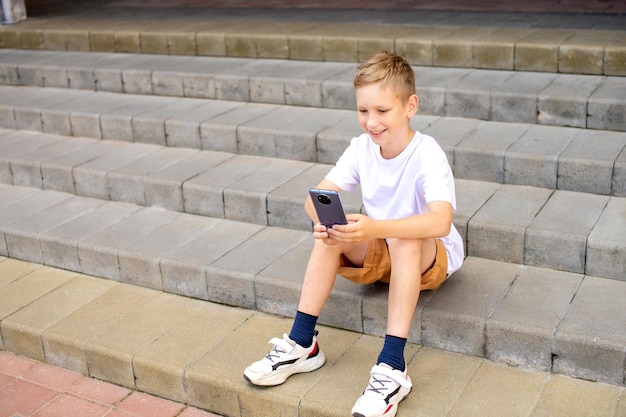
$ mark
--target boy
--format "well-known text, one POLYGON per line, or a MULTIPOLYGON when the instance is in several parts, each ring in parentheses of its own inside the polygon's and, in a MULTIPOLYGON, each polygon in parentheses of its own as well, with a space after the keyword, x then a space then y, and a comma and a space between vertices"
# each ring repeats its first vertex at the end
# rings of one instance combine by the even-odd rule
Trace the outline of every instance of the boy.
POLYGON ((366 133, 354 139, 317 189, 353 191, 360 183, 366 214, 347 214, 348 224, 327 228, 319 223, 310 196, 304 208, 314 224, 314 245, 305 275, 298 309, 290 334, 270 341, 274 346, 265 358, 250 365, 244 372, 244 377, 253 384, 266 386, 282 384, 291 374, 312 371, 322 366, 326 360, 317 343, 316 321, 332 289, 337 274, 358 283, 366 284, 379 280, 389 283, 387 328, 383 348, 371 372, 370 383, 352 409, 353 417, 395 416, 398 404, 409 392, 412 386, 404 358, 404 350, 420 290, 435 289, 452 273, 460 267, 464 257, 462 240, 451 221, 456 202, 453 176, 445 154, 433 138, 411 130, 410 123, 418 108, 413 69, 402 57, 383 51, 358 67, 354 81, 359 123, 366 133))

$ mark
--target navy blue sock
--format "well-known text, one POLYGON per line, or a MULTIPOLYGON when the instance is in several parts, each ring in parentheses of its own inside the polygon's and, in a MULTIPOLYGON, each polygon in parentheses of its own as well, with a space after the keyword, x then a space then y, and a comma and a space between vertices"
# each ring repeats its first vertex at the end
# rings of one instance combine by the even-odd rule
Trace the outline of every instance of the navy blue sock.
POLYGON ((404 350, 407 340, 408 339, 389 335, 386 334, 383 349, 379 355, 377 363, 384 363, 395 369, 403 371, 405 370, 404 350))
POLYGON ((297 311, 289 337, 292 340, 302 347, 310 347, 314 336, 315 328, 318 317, 297 311))

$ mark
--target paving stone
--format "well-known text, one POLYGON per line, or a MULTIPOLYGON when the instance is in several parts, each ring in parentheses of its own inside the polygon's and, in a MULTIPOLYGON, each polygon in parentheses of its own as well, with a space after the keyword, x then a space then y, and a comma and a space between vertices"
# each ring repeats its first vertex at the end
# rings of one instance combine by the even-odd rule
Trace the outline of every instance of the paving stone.
POLYGON ((159 292, 126 284, 118 284, 103 294, 53 325, 43 332, 42 339, 47 362, 89 376, 89 366, 87 362, 86 349, 89 343, 98 335, 113 327, 121 320, 133 313, 158 296, 159 292))
POLYGON ((467 254, 472 256, 520 264, 524 264, 525 241, 526 229, 536 215, 546 203, 552 192, 551 190, 530 187, 502 185, 474 215, 469 222, 467 232, 467 254))
POLYGON ((110 226, 136 211, 140 207, 124 203, 105 203, 71 220, 45 232, 39 237, 44 264, 64 269, 76 271, 80 270, 80 263, 77 250, 78 242, 85 237, 110 226))
POLYGON ((415 73, 416 93, 419 99, 419 112, 427 114, 437 114, 442 115, 446 114, 446 93, 447 89, 469 74, 471 70, 456 68, 439 68, 417 67, 414 69, 415 73))
POLYGON ((295 176, 311 167, 311 163, 297 161, 277 159, 266 160, 266 165, 224 188, 223 195, 225 218, 238 221, 244 221, 264 225, 268 225, 268 218, 267 197, 270 192, 287 182, 295 176))
POLYGON ((445 97, 446 116, 474 118, 488 120, 490 116, 490 110, 491 106, 490 97, 490 91, 493 90, 513 76, 513 72, 503 71, 494 71, 485 70, 481 71, 472 71, 465 76, 449 86, 446 90, 445 97))
POLYGON ((486 416, 515 415, 527 415, 531 414, 546 382, 547 375, 539 373, 525 373, 519 374, 515 372, 514 368, 501 364, 494 364, 490 362, 484 362, 481 367, 477 370, 476 374, 450 412, 449 415, 454 417, 480 414, 486 416))
POLYGON ((548 267, 561 270, 580 273, 584 272, 587 247, 587 237, 596 223, 608 201, 608 197, 588 194, 556 190, 543 208, 531 222, 527 229, 526 235, 525 264, 548 267), (578 210, 571 210, 574 206, 578 210))
POLYGON ((103 137, 100 122, 100 114, 109 112, 121 105, 124 97, 118 95, 101 92, 98 96, 98 101, 87 104, 81 109, 73 109, 69 115, 69 119, 71 128, 72 136, 87 137, 99 139, 103 137))
POLYGON ((619 155, 616 160, 614 168, 613 181, 613 195, 622 197, 626 196, 626 146, 619 155))
MULTIPOLYGON (((311 231, 312 224, 304 210, 304 203, 308 195, 308 190, 318 184, 333 166, 316 164, 293 178, 269 193, 267 200, 268 220, 268 226, 276 226, 299 230, 311 231)), ((344 205, 344 209, 350 212, 358 212, 361 204, 359 199, 357 210, 346 208, 346 201, 341 200, 344 205)))
POLYGON ((3 287, 12 283, 18 279, 32 272, 40 267, 39 265, 4 257, 0 257, 1 267, 4 273, 0 277, 0 287, 3 287))
POLYGON ((532 126, 505 152, 504 167, 504 182, 508 184, 516 184, 553 189, 557 189, 559 156, 575 136, 579 133, 579 129, 547 126, 532 126))
POLYGON ((421 132, 434 138, 446 153, 449 164, 453 167, 455 166, 454 151, 455 147, 484 123, 476 119, 453 118, 444 117, 437 120, 421 132))
MULTIPOLYGON (((204 299, 210 299, 209 295, 221 293, 213 289, 212 275, 206 272, 207 266, 216 261, 261 231, 263 226, 224 220, 213 220, 214 226, 198 237, 189 242, 161 260, 161 267, 164 291, 204 299)), ((222 285, 219 280, 217 286, 222 285)))
POLYGON ((599 129, 616 130, 622 132, 626 131, 626 104, 622 101, 626 94, 626 80, 618 77, 607 77, 593 94, 589 98, 588 106, 587 127, 591 129, 599 129))
POLYGON ((456 146, 454 152, 454 159, 455 177, 461 178, 496 182, 500 183, 504 182, 504 167, 505 153, 525 132, 531 126, 524 124, 517 124, 495 122, 487 124, 483 124, 456 146))
POLYGON ((11 224, 36 213, 42 212, 47 208, 71 197, 67 194, 52 192, 43 194, 35 194, 31 197, 19 200, 13 204, 5 206, 0 206, 0 233, 2 245, 0 247, 1 252, 0 255, 9 256, 8 245, 6 239, 6 232, 11 224))
POLYGON ((230 102, 207 102, 207 103, 197 107, 172 119, 166 121, 165 126, 168 146, 193 148, 197 149, 201 149, 200 129, 200 125, 205 121, 217 115, 227 112, 240 106, 242 103, 230 102))
POLYGON ((85 276, 77 276, 46 295, 34 301, 2 321, 1 326, 4 345, 4 349, 20 355, 40 361, 45 361, 45 354, 43 350, 41 335, 44 331, 76 310, 87 304, 114 286, 114 282, 106 280, 101 280, 85 276))
POLYGON ((624 60, 626 56, 626 48, 623 47, 623 45, 606 45, 604 53, 604 74, 607 75, 622 76, 626 75, 626 68, 623 64, 624 60))
POLYGON ((97 198, 105 200, 109 200, 109 191, 107 178, 109 172, 122 167, 136 160, 140 160, 150 154, 160 150, 159 146, 146 144, 133 144, 129 147, 127 142, 117 142, 118 150, 73 168, 72 173, 74 180, 76 194, 83 196, 97 198))
POLYGON ((96 232, 81 240, 78 244, 78 255, 80 262, 81 272, 118 281, 120 278, 117 257, 117 250, 124 245, 129 245, 159 227, 172 221, 180 213, 168 212, 161 209, 145 208, 135 212, 109 227, 96 232))
POLYGON ((215 225, 212 219, 206 219, 202 217, 184 214, 173 219, 168 223, 154 230, 137 240, 133 241, 131 245, 124 245, 119 248, 117 255, 120 277, 120 281, 127 282, 135 285, 162 290, 163 286, 161 274, 160 262, 161 258, 166 257, 182 246, 193 240, 215 225))
POLYGON ((625 342, 626 338, 624 317, 620 312, 620 301, 625 295, 626 288, 621 281, 592 277, 586 277, 579 289, 567 313, 555 334, 553 368, 555 372, 561 373, 586 379, 619 385, 624 383, 624 361, 626 357, 625 342))
POLYGON ((323 66, 312 65, 314 66, 307 65, 306 70, 300 73, 296 73, 292 78, 288 73, 285 82, 285 103, 289 105, 300 106, 304 106, 321 107, 323 98, 320 84, 318 80, 323 81, 347 70, 353 70, 353 66, 349 64, 333 63, 328 63, 323 66))
POLYGON ((521 269, 520 265, 501 263, 497 264, 493 261, 470 257, 465 260, 463 267, 449 278, 444 285, 435 293, 422 313, 422 340, 424 345, 447 350, 482 357, 486 342, 484 330, 488 317, 502 297, 507 291, 521 269), (498 275, 489 272, 498 267, 498 275))
POLYGON ((90 376, 124 386, 132 389, 136 388, 133 365, 133 357, 143 349, 184 320, 188 319, 186 300, 171 294, 161 293, 110 327, 89 340, 86 346, 86 355, 90 376))
POLYGON ((65 30, 55 29, 53 30, 44 30, 43 33, 44 48, 55 50, 70 50, 89 51, 89 40, 87 31, 75 30, 65 30))
POLYGON ((610 195, 612 191, 612 183, 614 175, 613 168, 617 157, 626 145, 626 136, 622 133, 605 131, 601 132, 586 130, 581 130, 560 155, 558 170, 558 189, 599 194, 610 195), (584 178, 580 173, 585 173, 584 178))
POLYGON ((100 114, 100 122, 102 138, 107 139, 133 141, 133 136, 132 121, 133 117, 164 105, 172 101, 172 98, 154 97, 126 96, 124 103, 114 108, 107 112, 100 114))
POLYGON ((507 70, 513 70, 515 65, 514 58, 515 46, 516 42, 528 34, 528 30, 519 28, 503 27, 505 28, 497 28, 482 37, 475 39, 473 46, 473 59, 472 63, 475 68, 485 68, 507 70))
POLYGON ((241 125, 238 129, 238 144, 240 153, 299 160, 304 161, 316 161, 316 134, 347 116, 345 113, 326 109, 314 109, 299 107, 280 107, 275 110, 241 125), (277 120, 281 120, 280 127, 275 126, 277 120))
POLYGON ((51 108, 65 101, 68 101, 74 98, 71 91, 55 90, 50 89, 50 91, 44 91, 37 94, 30 100, 21 104, 21 106, 16 105, 14 109, 15 123, 15 128, 22 130, 44 131, 43 123, 41 115, 42 110, 51 108), (31 107, 35 102, 37 106, 37 110, 31 107))
POLYGON ((135 142, 148 143, 164 146, 166 145, 166 132, 165 125, 167 119, 174 118, 179 114, 191 111, 195 107, 202 105, 202 101, 193 99, 183 100, 178 99, 170 102, 164 105, 133 117, 131 122, 133 133, 133 138, 135 142))
POLYGON ((354 110, 356 107, 356 97, 353 85, 355 67, 351 68, 346 68, 345 70, 335 74, 322 82, 322 107, 327 108, 345 109, 354 110))
POLYGON ((548 87, 542 91, 538 97, 538 114, 537 118, 538 124, 544 124, 565 126, 580 127, 585 128, 587 125, 587 104, 589 96, 598 88, 602 81, 602 77, 577 75, 560 74, 548 87), (571 89, 572 85, 577 85, 576 89, 571 89))
MULTIPOLYGON (((62 140, 62 138, 49 135, 42 135, 38 133, 24 132, 17 131, 7 135, 3 135, 0 139, 2 153, 0 157, 0 179, 3 184, 14 184, 13 172, 11 168, 11 164, 12 160, 35 151, 52 145, 62 140)), ((41 188, 43 187, 40 173, 39 179, 32 177, 29 179, 41 188)), ((18 182, 26 180, 20 178, 18 182)))
POLYGON ((196 35, 197 48, 197 52, 200 56, 204 55, 213 56, 226 56, 225 33, 198 32, 196 35))
POLYGON ((3 320, 25 307, 34 301, 53 291, 67 282, 74 278, 76 274, 72 272, 59 270, 51 270, 43 268, 34 268, 31 272, 27 273, 14 281, 4 286, 0 295, 0 318, 3 320))
POLYGON ((470 220, 481 207, 489 200, 496 190, 500 189, 500 185, 495 183, 482 182, 467 180, 455 179, 456 191, 457 207, 453 214, 453 222, 465 242, 465 247, 467 247, 467 228, 470 220))
POLYGON ((520 366, 543 371, 550 371, 552 367, 552 343, 554 334, 569 307, 570 303, 583 279, 583 275, 565 272, 542 269, 534 267, 525 267, 520 273, 509 290, 489 317, 486 326, 486 336, 487 340, 485 357, 497 362, 502 362, 514 366, 520 366))
POLYGON ((585 267, 585 272, 590 275, 626 280, 626 242, 625 238, 626 234, 626 199, 615 197, 610 199, 598 221, 595 225, 588 238, 587 245, 587 255, 585 267))
POLYGON ((185 211, 189 213, 204 215, 219 218, 225 218, 224 197, 224 189, 260 169, 268 163, 266 158, 244 155, 238 155, 218 165, 208 169, 205 173, 199 175, 187 181, 183 185, 183 195, 185 211))
POLYGON ((566 40, 560 45, 559 52, 559 71, 566 73, 597 74, 603 74, 604 49, 604 45, 612 35, 612 31, 597 31, 589 32, 583 31, 575 34, 566 40))
POLYGON ((537 122, 537 96, 542 91, 556 78, 556 74, 530 73, 525 73, 517 73, 503 83, 498 90, 490 92, 490 111, 489 120, 508 122, 520 122, 533 124, 537 122))
POLYGON ((165 167, 149 173, 144 177, 144 192, 146 205, 162 207, 168 209, 178 211, 184 211, 183 196, 183 189, 182 187, 184 182, 231 158, 231 154, 206 151, 199 152, 165 167))
POLYGON ((349 145, 351 139, 359 134, 362 130, 355 114, 351 112, 352 114, 341 120, 329 127, 321 131, 317 135, 317 162, 325 164, 335 164, 338 159, 349 145))
POLYGON ((58 203, 46 208, 39 213, 35 213, 31 216, 25 217, 11 224, 10 229, 5 231, 5 237, 8 250, 10 256, 29 261, 39 263, 43 263, 43 254, 40 243, 40 237, 44 232, 64 223, 88 211, 97 207, 104 203, 98 200, 71 196, 58 203))
POLYGON ((145 156, 135 160, 126 165, 108 171, 107 175, 108 195, 111 200, 129 202, 141 205, 145 205, 145 190, 144 177, 153 172, 167 167, 183 159, 188 158, 198 152, 197 150, 181 148, 163 148, 155 152, 149 153, 145 156))
POLYGON ((449 352, 426 347, 422 347, 408 364, 410 375, 414 375, 412 380, 414 388, 411 393, 402 403, 402 409, 410 409, 416 417, 439 416, 447 415, 463 393, 482 363, 480 359, 474 357, 456 354, 449 352))
POLYGON ((289 36, 288 40, 289 52, 289 59, 299 59, 304 60, 321 61, 323 58, 322 36, 302 35, 295 35, 289 36))
POLYGON ((559 63, 559 45, 574 34, 573 30, 561 29, 537 29, 524 38, 520 39, 515 45, 515 70, 526 71, 557 72, 559 63))
POLYGON ((271 264, 278 260, 288 251, 302 242, 309 237, 310 233, 280 228, 264 228, 218 259, 207 267, 206 271, 208 286, 208 298, 216 302, 248 308, 255 308, 256 304, 255 293, 255 277, 271 264), (242 259, 246 260, 242 265, 242 259))
POLYGON ((66 155, 74 151, 89 147, 95 144, 97 140, 87 139, 80 140, 70 139, 63 139, 55 142, 56 137, 51 138, 51 145, 45 146, 47 141, 44 135, 32 139, 34 139, 43 144, 41 148, 18 156, 13 158, 10 163, 14 185, 29 186, 37 188, 43 188, 44 184, 41 164, 53 159, 66 155))
POLYGON ((551 375, 547 382, 532 414, 540 416, 557 415, 582 416, 584 415, 613 416, 620 399, 620 388, 605 384, 569 378, 559 375, 551 375))
POLYGON ((58 157, 46 160, 41 162, 41 173, 43 180, 43 188, 45 189, 66 192, 74 194, 76 192, 73 174, 73 169, 78 166, 103 156, 120 149, 120 144, 112 141, 103 141, 94 143, 77 150, 58 157))
POLYGON ((206 302, 187 300, 185 306, 185 318, 181 320, 172 328, 152 343, 148 345, 133 357, 133 366, 137 389, 165 398, 184 403, 188 402, 184 380, 186 370, 205 354, 254 313, 249 311, 206 302), (209 327, 206 322, 212 323, 209 327))
POLYGON ((207 119, 200 124, 200 147, 204 150, 238 153, 238 127, 241 125, 258 117, 262 117, 271 111, 275 110, 275 106, 259 103, 246 103, 241 105, 207 119))
POLYGON ((433 39, 433 62, 434 66, 451 67, 471 68, 473 59, 473 43, 472 39, 486 34, 493 30, 492 28, 481 27, 467 28, 457 27, 455 30, 438 38, 433 39))

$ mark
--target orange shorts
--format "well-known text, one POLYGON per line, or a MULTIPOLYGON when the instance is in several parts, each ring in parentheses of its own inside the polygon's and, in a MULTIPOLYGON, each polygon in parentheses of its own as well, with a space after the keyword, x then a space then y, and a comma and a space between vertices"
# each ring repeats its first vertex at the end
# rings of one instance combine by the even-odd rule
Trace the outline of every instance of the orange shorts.
MULTIPOLYGON (((345 278, 358 284, 368 284, 378 281, 389 283, 391 272, 391 263, 388 248, 384 239, 378 239, 370 242, 368 248, 364 262, 363 267, 356 267, 344 256, 341 257, 339 267, 337 273, 345 278)), ((435 239, 436 245, 436 255, 433 265, 422 275, 421 282, 421 290, 432 290, 438 288, 447 278, 448 263, 447 254, 443 242, 439 239, 435 239)))

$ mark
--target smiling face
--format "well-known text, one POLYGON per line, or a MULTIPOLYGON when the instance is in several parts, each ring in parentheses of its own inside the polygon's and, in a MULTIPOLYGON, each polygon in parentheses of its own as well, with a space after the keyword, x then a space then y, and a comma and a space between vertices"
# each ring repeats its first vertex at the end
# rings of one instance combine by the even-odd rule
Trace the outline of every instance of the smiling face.
POLYGON ((382 156, 387 159, 393 158, 403 151, 412 139, 414 132, 410 126, 410 118, 416 113, 418 105, 417 95, 411 94, 407 100, 400 99, 390 87, 384 87, 380 81, 355 88, 359 123, 365 132, 369 134, 373 142, 380 146, 382 156))

